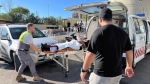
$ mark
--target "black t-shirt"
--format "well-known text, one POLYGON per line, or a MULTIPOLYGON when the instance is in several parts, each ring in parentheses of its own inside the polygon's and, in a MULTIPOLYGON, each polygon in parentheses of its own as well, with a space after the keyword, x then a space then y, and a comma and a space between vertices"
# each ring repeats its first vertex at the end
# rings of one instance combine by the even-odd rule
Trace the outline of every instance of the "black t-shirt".
POLYGON ((89 43, 88 47, 88 51, 92 52, 92 53, 96 54, 95 60, 94 73, 100 76, 109 77, 114 77, 122 74, 122 56, 124 51, 128 51, 132 49, 131 43, 129 37, 127 33, 121 29, 113 25, 106 25, 96 30, 93 34, 89 43))
POLYGON ((76 23, 73 25, 76 27, 79 25, 76 23))
POLYGON ((67 27, 70 27, 71 23, 69 21, 67 24, 67 27))

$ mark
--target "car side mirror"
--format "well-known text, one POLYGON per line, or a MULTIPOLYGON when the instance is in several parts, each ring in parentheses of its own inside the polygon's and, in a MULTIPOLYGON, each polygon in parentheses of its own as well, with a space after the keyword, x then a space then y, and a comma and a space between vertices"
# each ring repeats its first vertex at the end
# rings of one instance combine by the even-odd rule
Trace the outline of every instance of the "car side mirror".
POLYGON ((6 36, 1 36, 1 40, 10 40, 10 38, 6 36))

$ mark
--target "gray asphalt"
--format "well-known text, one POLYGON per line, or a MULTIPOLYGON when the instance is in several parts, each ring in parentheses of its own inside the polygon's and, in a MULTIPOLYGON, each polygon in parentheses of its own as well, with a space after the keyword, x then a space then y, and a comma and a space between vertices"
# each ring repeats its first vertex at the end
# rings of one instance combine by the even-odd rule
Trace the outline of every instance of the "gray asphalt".
MULTIPOLYGON (((69 67, 70 71, 68 77, 65 77, 64 73, 62 72, 62 68, 57 64, 54 62, 50 62, 46 63, 36 66, 38 74, 43 78, 44 78, 44 81, 38 82, 36 82, 32 81, 32 77, 29 69, 28 68, 24 71, 24 75, 27 79, 26 80, 19 83, 15 81, 15 78, 17 74, 14 68, 13 64, 8 63, 3 61, 0 61, 0 84, 81 84, 80 75, 79 77, 80 72, 80 68, 81 68, 83 62, 79 61, 76 57, 72 55, 73 56, 69 56, 69 67)), ((134 70, 135 71, 135 75, 131 78, 123 77, 120 83, 121 84, 150 84, 150 54, 147 54, 143 60, 139 62, 134 70)), ((89 75, 87 75, 86 79, 88 79, 89 75)), ((84 55, 80 55, 81 57, 84 55)), ((59 38, 58 36, 57 41, 59 38)), ((58 60, 61 61, 61 59, 58 60)), ((60 38, 61 40, 61 37, 60 38)))
MULTIPOLYGON (((65 77, 64 73, 62 73, 62 69, 59 65, 54 62, 45 63, 40 65, 36 66, 38 74, 43 78, 44 78, 44 81, 38 82, 34 82, 32 81, 32 77, 30 73, 29 69, 27 69, 24 71, 24 75, 27 79, 27 80, 20 83, 16 82, 15 80, 16 72, 15 72, 13 64, 10 64, 3 61, 0 61, 0 84, 77 84, 81 83, 79 75, 81 66, 82 66, 82 62, 78 60, 75 56, 69 56, 69 65, 70 71, 68 77, 65 77)), ((149 81, 150 75, 150 55, 146 55, 146 56, 143 60, 139 62, 134 70, 135 71, 135 75, 131 78, 123 77, 120 84, 150 84, 150 79, 149 81)), ((88 74, 86 78, 88 78, 89 75, 88 74)), ((58 60, 61 61, 61 59, 58 60)), ((82 56, 81 54, 80 56, 82 56)))
POLYGON ((125 83, 126 84, 150 84, 150 53, 148 53, 143 60, 142 60, 138 63, 137 64, 134 70, 135 75, 131 78, 126 78, 128 77, 122 78, 123 83, 124 81, 125 83))

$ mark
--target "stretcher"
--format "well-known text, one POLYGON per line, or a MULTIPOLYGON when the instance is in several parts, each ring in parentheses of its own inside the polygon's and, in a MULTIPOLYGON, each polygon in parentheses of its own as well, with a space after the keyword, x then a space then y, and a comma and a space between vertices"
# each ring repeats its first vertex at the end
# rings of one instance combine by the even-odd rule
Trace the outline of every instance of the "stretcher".
POLYGON ((83 62, 84 60, 83 61, 86 52, 85 48, 84 50, 76 50, 69 48, 64 48, 66 49, 59 50, 55 53, 49 52, 51 51, 44 51, 46 55, 46 59, 50 59, 54 61, 59 65, 62 67, 62 72, 65 68, 65 77, 68 77, 69 71, 69 63, 68 59, 69 55, 75 55, 73 56, 78 57, 76 58, 83 62), (58 56, 62 58, 62 62, 60 62, 54 58, 58 56), (78 54, 83 54, 83 58, 77 55, 78 54))

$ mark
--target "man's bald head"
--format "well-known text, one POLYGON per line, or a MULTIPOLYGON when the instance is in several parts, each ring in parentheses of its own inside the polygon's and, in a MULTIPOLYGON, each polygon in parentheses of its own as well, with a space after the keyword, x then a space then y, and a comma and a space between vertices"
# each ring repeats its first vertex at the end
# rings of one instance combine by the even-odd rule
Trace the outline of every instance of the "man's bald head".
POLYGON ((35 29, 35 25, 32 23, 28 23, 26 26, 28 31, 32 33, 33 33, 35 29))
POLYGON ((28 29, 33 26, 35 25, 32 23, 28 23, 26 26, 28 29))

